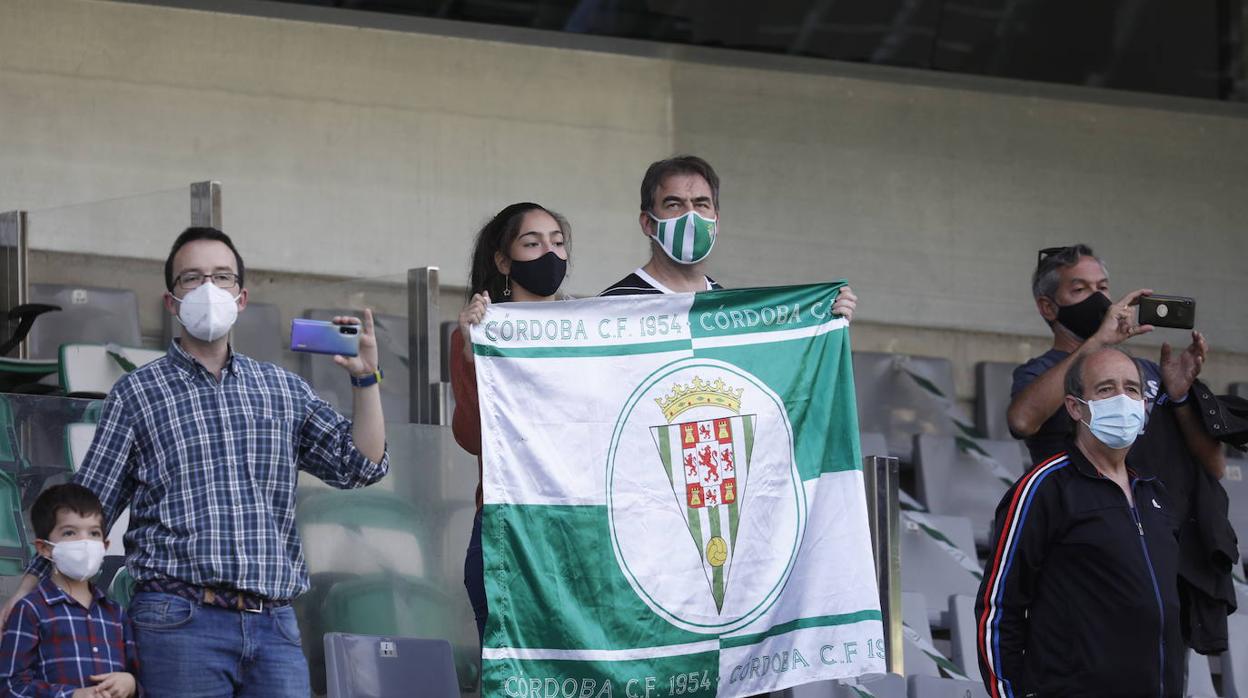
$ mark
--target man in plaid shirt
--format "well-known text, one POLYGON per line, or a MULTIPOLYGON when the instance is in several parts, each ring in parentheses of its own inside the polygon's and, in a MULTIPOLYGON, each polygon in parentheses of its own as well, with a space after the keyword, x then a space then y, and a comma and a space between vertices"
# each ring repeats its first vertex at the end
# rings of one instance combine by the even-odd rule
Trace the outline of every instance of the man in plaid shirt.
MULTIPOLYGON (((272 364, 258 362, 230 350, 228 330, 247 303, 243 260, 226 234, 211 228, 189 228, 175 241, 165 265, 165 306, 183 326, 182 338, 171 344, 166 356, 125 376, 108 395, 91 449, 74 479, 99 494, 109 526, 128 503, 132 510, 125 538, 128 568, 137 583, 130 610, 141 657, 140 684, 152 695, 205 696, 309 696, 309 678, 291 600, 309 588, 308 574, 294 520, 297 470, 305 470, 338 488, 362 487, 380 480, 388 469, 372 313, 365 309, 363 320, 339 316, 333 322, 359 328, 359 355, 333 357, 347 372, 354 387, 354 423, 338 413, 298 377, 272 364)), ((46 564, 36 560, 23 578, 22 596, 46 573, 46 564)))

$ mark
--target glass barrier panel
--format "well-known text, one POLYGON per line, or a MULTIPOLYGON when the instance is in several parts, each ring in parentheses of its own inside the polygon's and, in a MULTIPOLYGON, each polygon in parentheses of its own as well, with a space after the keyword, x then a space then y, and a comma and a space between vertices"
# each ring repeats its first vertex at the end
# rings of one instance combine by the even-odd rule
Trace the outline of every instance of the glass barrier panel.
POLYGON ((191 196, 188 186, 138 195, 29 211, 27 218, 29 256, 27 302, 55 306, 60 309, 38 316, 26 340, 27 356, 34 359, 56 359, 61 345, 74 343, 117 344, 121 346, 156 348, 160 341, 155 329, 159 327, 160 298, 164 291, 163 262, 173 238, 190 224, 191 196))
POLYGON ((474 695, 478 687, 480 653, 473 614, 464 586, 464 560, 476 510, 475 493, 479 480, 477 460, 457 446, 449 427, 389 423, 386 428, 391 471, 382 481, 360 490, 337 491, 304 472, 301 476, 297 519, 313 587, 295 603, 316 693, 325 691, 323 633, 338 632, 448 639, 453 646, 457 672, 464 695, 474 695))
POLYGON ((29 211, 30 249, 121 257, 158 255, 162 261, 173 236, 190 224, 190 184, 175 188, 99 201, 72 204, 29 211))
POLYGON ((233 330, 232 343, 238 351, 258 360, 273 362, 300 375, 328 402, 348 417, 352 411, 351 387, 343 369, 335 365, 331 355, 292 350, 291 337, 292 321, 305 319, 327 321, 338 315, 349 315, 363 318, 363 308, 373 310, 375 335, 378 343, 379 363, 384 375, 382 383, 383 409, 387 422, 408 423, 410 414, 407 276, 403 274, 371 278, 335 279, 305 275, 258 272, 248 276, 249 301, 233 330))
MULTIPOLYGON (((296 516, 310 575, 311 589, 294 602, 316 693, 325 693, 323 634, 334 631, 447 639, 454 648, 457 672, 465 695, 476 695, 479 675, 479 649, 472 611, 463 585, 465 552, 473 523, 478 472, 477 461, 456 444, 449 427, 389 424, 386 429, 392 470, 377 484, 356 490, 338 490, 305 473, 300 473, 296 516)), ((12 594, 34 552, 28 510, 46 486, 70 481, 91 444, 102 401, 4 392, 0 397, 0 599, 12 594)), ((123 536, 129 519, 127 511, 112 528, 104 567, 95 582, 120 601, 128 604, 133 584, 124 568, 123 536)))
MULTIPOLYGON (((7 598, 16 587, 22 573, 34 554, 34 534, 29 521, 29 509, 44 487, 69 481, 86 453, 102 401, 23 393, 0 393, 0 595, 7 598)), ((111 544, 104 567, 96 581, 106 587, 122 564, 122 526, 110 539, 111 544)), ((25 373, 9 381, 15 388, 36 391, 44 390, 46 386, 38 382, 20 383, 25 373)), ((0 359, 0 376, 6 372, 6 362, 0 359)))

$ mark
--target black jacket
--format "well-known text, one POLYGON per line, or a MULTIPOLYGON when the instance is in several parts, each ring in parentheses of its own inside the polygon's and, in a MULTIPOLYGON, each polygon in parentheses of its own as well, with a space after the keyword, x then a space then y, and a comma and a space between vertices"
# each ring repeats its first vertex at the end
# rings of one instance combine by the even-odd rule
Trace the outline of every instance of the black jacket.
POLYGON ((976 601, 980 669, 988 692, 994 698, 1030 696, 1182 696, 1185 652, 1179 628, 1177 521, 1172 514, 1165 487, 1155 478, 1132 474, 1131 485, 1136 504, 1133 509, 1117 484, 1101 475, 1072 443, 1067 450, 1035 466, 1008 491, 997 508, 992 550, 976 601))

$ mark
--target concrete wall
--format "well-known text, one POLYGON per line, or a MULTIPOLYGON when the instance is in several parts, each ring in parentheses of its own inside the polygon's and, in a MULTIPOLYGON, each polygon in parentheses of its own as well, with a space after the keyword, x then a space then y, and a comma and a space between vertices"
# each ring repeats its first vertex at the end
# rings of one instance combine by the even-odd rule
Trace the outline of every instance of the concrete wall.
MULTIPOLYGON (((254 267, 285 279, 395 275, 412 266, 439 265, 449 285, 463 284, 471 235, 496 209, 516 200, 537 200, 566 213, 574 225, 573 294, 591 294, 642 262, 647 248, 636 227, 637 185, 646 163, 677 151, 694 151, 713 161, 722 174, 723 237, 710 273, 733 286, 848 277, 863 298, 856 346, 952 356, 964 378, 975 359, 1014 360, 1043 350, 1045 328, 1032 308, 1026 282, 1038 248, 1083 239, 1109 258, 1116 293, 1141 285, 1199 297, 1201 325, 1221 352, 1209 370, 1216 380, 1248 377, 1248 323, 1238 287, 1248 250, 1248 109, 1208 103, 562 35, 241 1, 216 3, 241 15, 97 0, 4 0, 0 16, 0 208, 40 209, 182 187, 198 179, 224 182, 224 221, 254 267)), ((107 205, 45 212, 31 242, 43 254, 31 280, 110 274, 98 257, 160 260, 182 220, 178 194, 157 194, 107 205)), ((117 262, 117 285, 147 284, 126 276, 148 266, 117 262)))

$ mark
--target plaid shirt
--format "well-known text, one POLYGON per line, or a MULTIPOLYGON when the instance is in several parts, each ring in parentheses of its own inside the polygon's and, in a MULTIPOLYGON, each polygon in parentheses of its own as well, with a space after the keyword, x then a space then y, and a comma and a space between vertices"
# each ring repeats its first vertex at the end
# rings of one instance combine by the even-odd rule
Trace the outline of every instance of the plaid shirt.
POLYGON ((86 609, 55 585, 50 579, 44 579, 32 592, 18 602, 9 617, 0 646, 0 687, 6 696, 69 698, 75 689, 93 685, 88 676, 116 672, 129 672, 137 678, 138 658, 130 623, 119 605, 106 597, 102 591, 91 586, 94 602, 86 609))
MULTIPOLYGON (((380 480, 389 470, 388 453, 379 464, 370 462, 354 445, 349 421, 316 395, 302 379, 274 365, 232 352, 219 381, 174 341, 165 356, 118 380, 108 397, 91 447, 74 480, 94 491, 101 500, 108 527, 128 503, 132 509, 125 539, 128 569, 138 582, 166 577, 199 586, 240 590, 272 599, 290 599, 309 589, 308 573, 295 523, 297 470, 305 470, 338 489, 361 487, 380 480)), ((28 571, 44 577, 49 563, 38 557, 28 571)))

